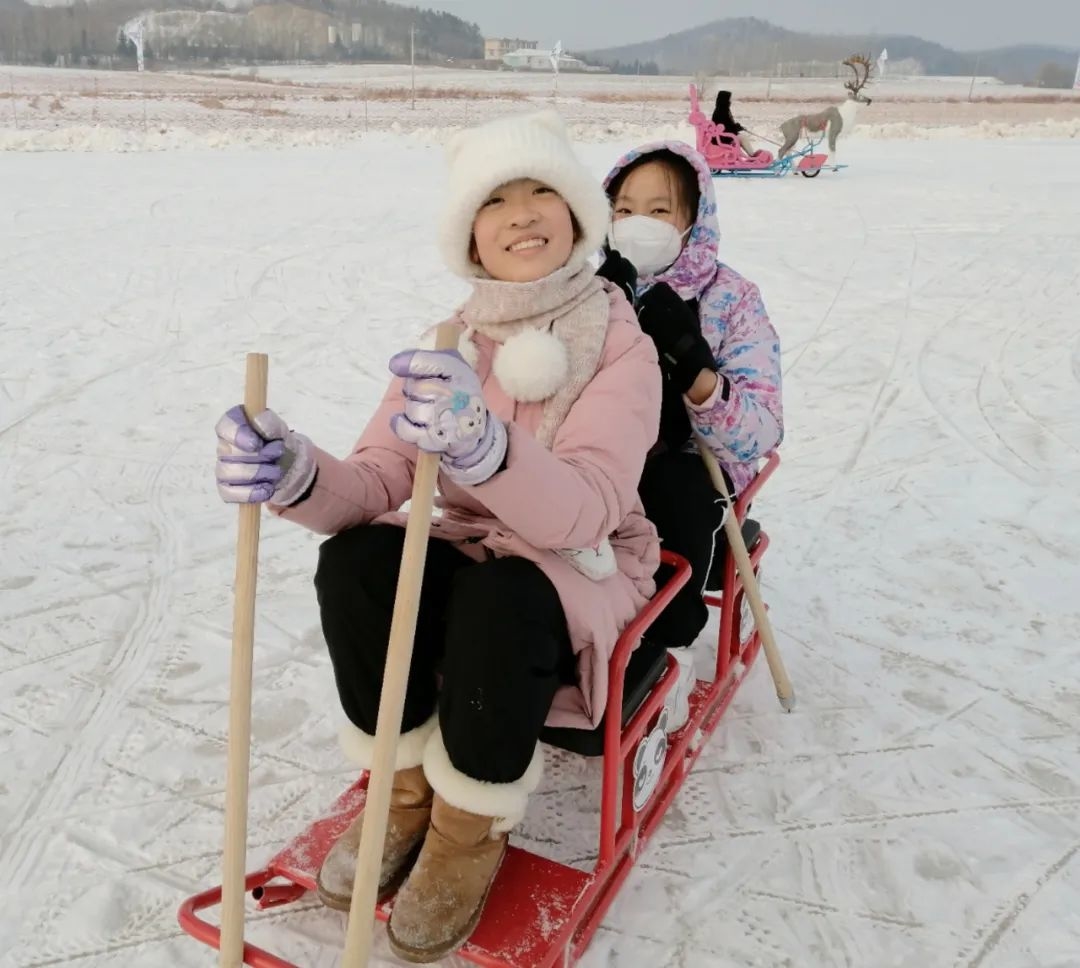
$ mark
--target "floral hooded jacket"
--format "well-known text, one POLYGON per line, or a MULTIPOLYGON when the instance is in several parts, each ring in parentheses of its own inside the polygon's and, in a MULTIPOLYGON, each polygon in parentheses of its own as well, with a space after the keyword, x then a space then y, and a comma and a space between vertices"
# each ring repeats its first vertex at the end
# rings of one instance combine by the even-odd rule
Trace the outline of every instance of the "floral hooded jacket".
POLYGON ((684 158, 697 172, 700 197, 697 215, 686 244, 675 263, 657 275, 638 278, 638 296, 658 282, 666 282, 684 301, 698 300, 701 329, 713 353, 720 374, 728 379, 727 399, 723 398, 724 380, 719 380, 716 391, 699 406, 685 400, 692 427, 714 452, 739 494, 757 473, 758 461, 776 449, 784 438, 779 338, 769 319, 757 286, 718 260, 719 228, 713 178, 704 159, 688 144, 672 141, 651 143, 624 155, 605 179, 606 188, 625 167, 642 156, 665 150, 684 158))

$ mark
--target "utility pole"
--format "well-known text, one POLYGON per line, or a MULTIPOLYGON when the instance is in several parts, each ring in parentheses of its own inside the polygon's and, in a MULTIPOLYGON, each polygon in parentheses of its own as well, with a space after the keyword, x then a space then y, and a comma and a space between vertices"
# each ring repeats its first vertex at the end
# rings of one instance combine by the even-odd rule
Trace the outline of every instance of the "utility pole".
POLYGON ((415 111, 415 98, 416 94, 415 73, 415 24, 410 25, 410 50, 411 72, 411 108, 415 111))
POLYGON ((771 96, 771 88, 774 76, 778 73, 779 55, 779 41, 774 46, 772 64, 769 70, 769 75, 766 92, 766 100, 770 100, 771 96))

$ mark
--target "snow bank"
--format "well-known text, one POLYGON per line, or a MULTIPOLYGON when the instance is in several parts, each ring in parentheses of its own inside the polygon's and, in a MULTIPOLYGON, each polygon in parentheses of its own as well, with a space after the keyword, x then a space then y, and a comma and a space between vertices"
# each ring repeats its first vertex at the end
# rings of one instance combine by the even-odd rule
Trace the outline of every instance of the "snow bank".
POLYGON ((117 127, 77 125, 53 130, 0 130, 0 150, 15 151, 128 152, 247 147, 254 149, 335 146, 359 140, 359 133, 329 129, 293 130, 258 128, 239 128, 198 131, 182 127, 165 126, 143 130, 117 127))
MULTIPOLYGON (((0 128, 0 151, 45 152, 132 152, 246 148, 262 150, 302 147, 331 147, 363 141, 403 141, 423 145, 440 145, 463 125, 429 126, 410 129, 393 121, 385 131, 363 132, 355 129, 248 127, 200 130, 170 124, 140 128, 100 125, 73 125, 50 130, 0 128)), ((1017 124, 984 121, 978 124, 931 127, 902 123, 858 125, 849 136, 854 139, 922 141, 939 140, 997 140, 1002 139, 1055 140, 1080 138, 1080 117, 1072 120, 1017 124)), ((616 120, 604 123, 572 123, 568 126, 576 142, 591 143, 677 139, 692 140, 692 130, 686 125, 644 125, 616 120)))
POLYGON ((936 127, 920 126, 907 123, 871 124, 857 124, 850 137, 867 138, 878 140, 985 140, 1008 139, 1043 140, 1073 139, 1080 137, 1080 117, 1062 121, 1048 119, 1040 122, 1015 124, 1000 122, 983 121, 972 125, 949 125, 936 127))

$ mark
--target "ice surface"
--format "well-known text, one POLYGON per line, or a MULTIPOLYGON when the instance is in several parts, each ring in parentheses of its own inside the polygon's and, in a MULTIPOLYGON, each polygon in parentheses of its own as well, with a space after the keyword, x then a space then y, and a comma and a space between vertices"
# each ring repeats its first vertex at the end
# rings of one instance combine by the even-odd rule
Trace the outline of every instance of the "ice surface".
MULTIPOLYGON (((1080 645, 1080 334, 1080 169, 1075 142, 974 142, 952 145, 947 165, 923 143, 851 141, 847 171, 810 181, 718 182, 725 258, 760 284, 784 343, 787 429, 783 467, 755 508, 771 534, 766 595, 800 704, 790 717, 779 712, 764 663, 759 661, 582 962, 588 966, 1073 968, 1080 963, 1080 645)), ((209 965, 211 954, 179 933, 174 912, 181 897, 219 879, 235 513, 219 505, 212 482, 214 419, 242 396, 243 353, 270 353, 270 403, 323 446, 340 453, 354 441, 386 381, 386 359, 454 305, 464 291, 437 263, 434 222, 443 176, 439 149, 387 135, 335 148, 4 155, 0 216, 0 706, 0 965, 209 965)), ((265 519, 260 566, 249 858, 253 867, 300 830, 354 778, 335 747, 335 694, 310 583, 319 539, 283 522, 265 519)), ((550 768, 519 840, 542 853, 585 864, 596 840, 597 765, 561 756, 550 768)), ((336 965, 342 916, 305 904, 252 918, 251 937, 306 966, 336 965)), ((629 141, 583 147, 599 176, 629 141)))

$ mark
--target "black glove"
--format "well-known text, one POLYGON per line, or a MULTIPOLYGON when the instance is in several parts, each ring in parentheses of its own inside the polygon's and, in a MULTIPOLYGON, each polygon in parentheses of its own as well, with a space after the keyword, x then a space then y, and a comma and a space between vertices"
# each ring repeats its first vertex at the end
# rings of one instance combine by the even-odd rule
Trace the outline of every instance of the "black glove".
POLYGON ((637 313, 642 330, 652 338, 658 351, 661 370, 678 393, 684 394, 688 392, 703 370, 717 371, 716 363, 711 350, 701 331, 697 314, 665 283, 657 283, 644 294, 639 301, 637 313))
POLYGON ((618 286, 623 292, 630 304, 634 305, 636 297, 635 293, 637 278, 637 271, 633 264, 618 252, 605 246, 605 259, 598 269, 596 274, 618 286))

